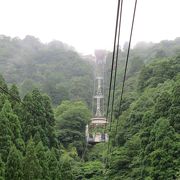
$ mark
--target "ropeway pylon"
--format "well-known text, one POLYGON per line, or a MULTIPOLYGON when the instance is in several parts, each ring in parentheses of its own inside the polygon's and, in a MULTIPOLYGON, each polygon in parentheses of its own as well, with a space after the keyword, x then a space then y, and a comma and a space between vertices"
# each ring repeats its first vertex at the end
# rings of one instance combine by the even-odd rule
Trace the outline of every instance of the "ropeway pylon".
POLYGON ((95 144, 101 142, 107 142, 108 140, 108 136, 105 132, 104 134, 104 129, 107 123, 106 119, 104 116, 104 67, 106 62, 105 60, 106 54, 104 50, 96 50, 95 53, 96 61, 95 66, 96 66, 95 70, 95 74, 94 83, 95 84, 94 89, 93 101, 95 101, 96 102, 92 104, 95 106, 91 109, 93 109, 93 117, 90 122, 86 127, 86 138, 87 142, 91 144, 95 144))

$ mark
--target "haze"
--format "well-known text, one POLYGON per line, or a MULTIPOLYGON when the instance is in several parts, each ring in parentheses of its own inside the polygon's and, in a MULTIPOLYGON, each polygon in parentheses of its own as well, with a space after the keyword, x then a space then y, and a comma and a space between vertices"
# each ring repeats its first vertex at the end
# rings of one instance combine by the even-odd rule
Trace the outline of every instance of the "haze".
MULTIPOLYGON (((0 8, 0 20, 1 24, 0 33, 8 36, 24 38, 28 34, 38 37, 43 42, 48 42, 54 40, 54 39, 59 40, 74 46, 76 50, 84 54, 92 53, 97 48, 103 48, 108 50, 112 50, 116 12, 117 0, 18 0, 14 1, 10 0, 0 0, 1 5, 0 8)), ((147 41, 158 42, 165 39, 171 40, 179 36, 180 28, 179 21, 180 13, 179 9, 180 5, 180 0, 138 0, 137 10, 132 43, 134 44, 140 41, 147 41)), ((130 29, 130 24, 134 2, 134 0, 124 0, 123 18, 122 22, 123 24, 121 38, 121 44, 122 46, 126 40, 127 42, 130 29)))

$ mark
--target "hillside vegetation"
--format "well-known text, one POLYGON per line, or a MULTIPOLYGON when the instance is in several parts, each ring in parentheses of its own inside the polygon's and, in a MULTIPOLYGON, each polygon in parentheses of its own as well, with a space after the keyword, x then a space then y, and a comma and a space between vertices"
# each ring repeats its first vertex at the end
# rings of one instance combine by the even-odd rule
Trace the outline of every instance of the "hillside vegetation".
MULTIPOLYGON (((119 124, 116 138, 114 138, 114 131, 112 131, 112 143, 113 149, 111 157, 111 165, 109 171, 109 176, 115 179, 177 179, 180 168, 180 161, 179 157, 180 151, 180 138, 179 134, 180 130, 180 74, 180 57, 179 57, 169 59, 156 61, 156 62, 143 67, 138 77, 137 88, 135 92, 126 94, 125 99, 124 99, 121 112, 116 112, 116 119, 114 121, 118 120, 119 124)), ((116 124, 114 122, 114 130, 116 124)))
MULTIPOLYGON (((53 180, 83 180, 87 179, 96 180, 110 179, 115 180, 171 180, 180 178, 180 81, 180 43, 179 38, 173 41, 163 41, 157 44, 147 43, 140 43, 132 49, 129 64, 121 110, 119 112, 119 102, 123 71, 126 54, 126 48, 120 51, 120 57, 119 61, 114 113, 112 125, 112 130, 109 134, 110 139, 111 153, 107 154, 107 144, 100 143, 93 146, 85 144, 85 125, 89 122, 91 115, 89 106, 91 101, 93 80, 92 75, 93 65, 86 61, 82 60, 80 56, 70 47, 59 42, 55 42, 46 45, 41 43, 33 37, 27 37, 23 40, 13 39, 3 37, 0 41, 0 71, 3 76, 0 76, 0 85, 5 91, 0 90, 0 179, 3 180, 53 180), (118 120, 117 134, 115 134, 116 124, 118 120), (17 98, 14 98, 6 93, 6 91, 17 98), (109 163, 105 164, 106 157, 109 163), (57 107, 52 108, 52 103, 57 107), (21 47, 17 46, 18 42, 21 47)), ((107 82, 105 83, 107 90, 110 70, 112 53, 108 53, 107 57, 106 72, 107 82)))
POLYGON ((35 88, 39 88, 42 92, 46 92, 51 98, 54 105, 58 105, 62 100, 68 100, 72 99, 77 100, 82 100, 86 102, 90 105, 91 101, 93 82, 93 73, 92 71, 93 63, 91 63, 87 60, 83 59, 73 48, 59 41, 53 41, 47 44, 43 44, 36 38, 32 36, 27 36, 22 40, 18 38, 12 38, 5 36, 1 36, 0 43, 0 71, 8 83, 16 83, 20 90, 20 94, 22 97, 28 92, 29 92, 35 88))

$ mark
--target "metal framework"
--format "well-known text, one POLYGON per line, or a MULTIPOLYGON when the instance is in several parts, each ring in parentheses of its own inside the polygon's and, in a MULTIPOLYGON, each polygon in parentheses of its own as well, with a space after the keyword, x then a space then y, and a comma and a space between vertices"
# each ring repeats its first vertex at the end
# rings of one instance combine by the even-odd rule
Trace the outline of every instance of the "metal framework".
POLYGON ((91 144, 95 144, 101 142, 107 142, 108 140, 108 136, 105 132, 104 134, 104 129, 106 125, 107 122, 105 117, 104 116, 104 67, 106 62, 105 59, 106 55, 105 51, 101 50, 96 50, 95 53, 96 60, 95 65, 95 69, 94 88, 93 103, 92 107, 93 113, 93 118, 91 118, 91 122, 86 126, 86 136, 87 142, 91 144))

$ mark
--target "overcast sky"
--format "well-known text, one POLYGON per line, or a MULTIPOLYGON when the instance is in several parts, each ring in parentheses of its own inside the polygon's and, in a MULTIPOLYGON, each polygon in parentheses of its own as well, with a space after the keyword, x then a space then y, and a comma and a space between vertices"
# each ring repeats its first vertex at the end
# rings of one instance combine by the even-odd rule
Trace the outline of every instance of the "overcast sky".
MULTIPOLYGON (((13 37, 17 36, 23 39, 27 34, 36 36, 43 42, 48 42, 55 39, 59 40, 74 46, 76 50, 84 54, 91 53, 98 48, 104 48, 108 50, 112 50, 113 44, 117 0, 0 0, 0 34, 7 35, 13 37)), ((138 0, 136 17, 132 42, 134 44, 139 41, 147 41, 158 42, 164 39, 168 39, 170 40, 180 36, 180 9, 180 0, 138 0)), ((123 11, 121 44, 128 40, 128 37, 130 29, 130 22, 132 18, 132 15, 134 0, 124 0, 124 7, 123 11)))

